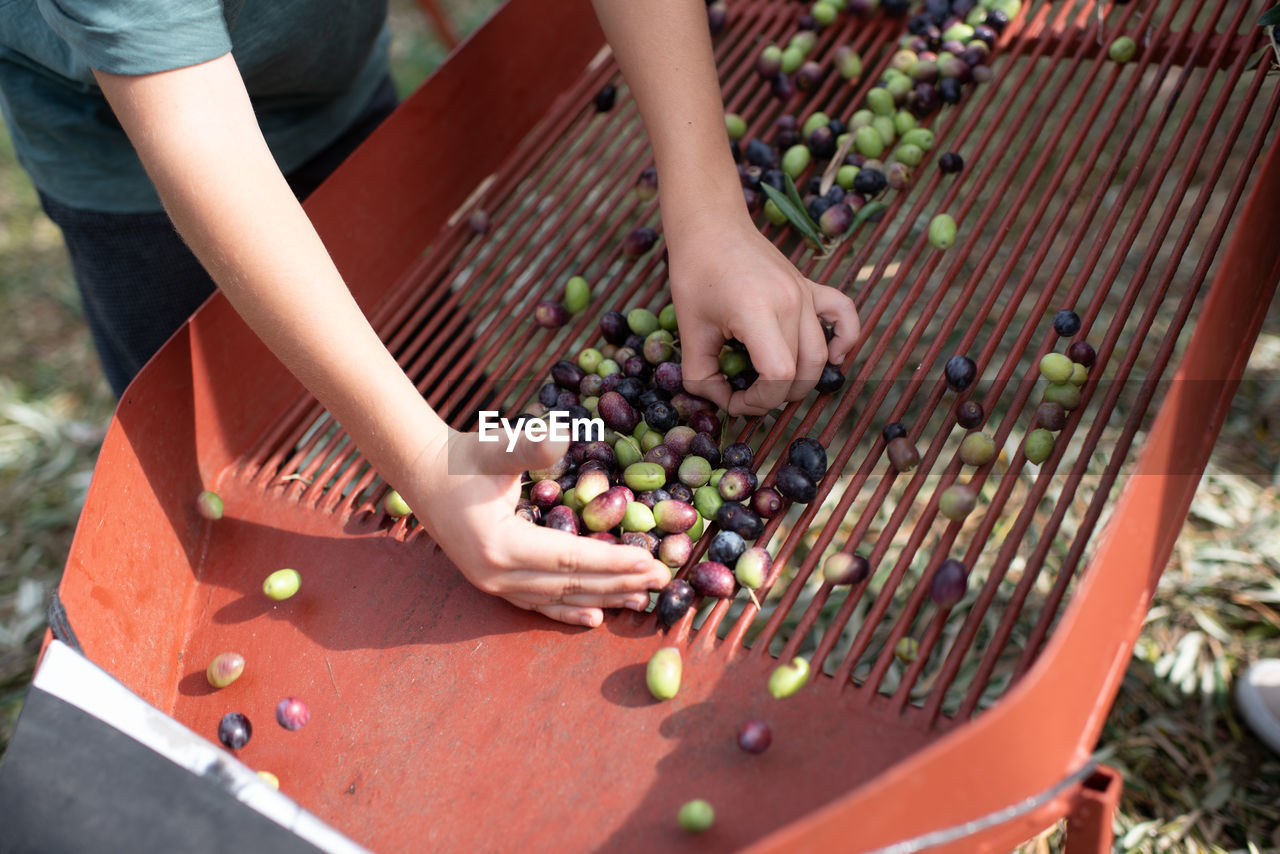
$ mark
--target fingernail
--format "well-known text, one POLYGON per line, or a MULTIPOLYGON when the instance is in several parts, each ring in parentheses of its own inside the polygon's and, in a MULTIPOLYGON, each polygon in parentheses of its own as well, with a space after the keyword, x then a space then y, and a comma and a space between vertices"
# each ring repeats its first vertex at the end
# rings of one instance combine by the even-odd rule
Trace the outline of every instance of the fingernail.
POLYGON ((628 601, 626 605, 627 608, 634 611, 642 611, 646 609, 648 605, 648 597, 642 598, 635 598, 628 601))
POLYGON ((595 627, 596 623, 593 615, 589 614, 584 614, 581 618, 582 625, 591 628, 595 627))

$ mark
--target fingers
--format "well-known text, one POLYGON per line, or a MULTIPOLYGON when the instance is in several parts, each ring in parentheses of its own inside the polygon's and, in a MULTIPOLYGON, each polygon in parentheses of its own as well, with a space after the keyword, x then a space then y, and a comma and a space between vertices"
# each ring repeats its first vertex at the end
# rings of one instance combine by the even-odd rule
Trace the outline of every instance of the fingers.
POLYGON ((722 408, 726 408, 730 400, 732 390, 726 378, 719 372, 719 354, 725 339, 712 327, 703 327, 696 329, 682 330, 681 353, 681 369, 683 385, 689 393, 706 398, 722 408))
POLYGON ((532 602, 567 603, 587 604, 599 607, 622 607, 605 603, 625 602, 628 596, 644 596, 647 605, 647 591, 662 588, 670 579, 670 570, 644 549, 603 542, 583 537, 571 537, 557 531, 521 525, 516 532, 511 553, 502 561, 510 567, 499 576, 495 584, 500 595, 520 597, 532 602))
MULTIPOLYGON (((519 433, 513 445, 505 431, 499 431, 498 441, 480 443, 477 437, 476 460, 476 473, 487 474, 519 474, 526 471, 542 469, 552 465, 567 453, 570 442, 546 440, 532 441, 523 433, 519 433)), ((464 434, 469 438, 479 434, 464 434)))
POLYGON ((793 401, 801 399, 811 391, 817 383, 828 360, 828 348, 821 324, 816 314, 807 311, 800 319, 800 325, 795 379, 788 391, 787 399, 793 401))
POLYGON ((828 361, 837 364, 842 364, 858 341, 861 335, 860 320, 853 300, 838 290, 829 286, 814 284, 811 291, 814 309, 818 317, 834 326, 835 335, 827 345, 828 361))
POLYGON ((597 597, 574 595, 564 597, 563 605, 583 607, 610 608, 623 608, 635 611, 644 611, 651 602, 648 593, 643 594, 617 594, 609 596, 597 597))
POLYGON ((603 612, 598 608, 581 607, 561 604, 544 604, 542 605, 534 605, 532 609, 552 619, 567 624, 585 626, 591 628, 599 626, 603 620, 603 612))
POLYGON ((743 391, 733 393, 726 408, 731 415, 761 415, 784 404, 796 377, 797 365, 797 353, 793 350, 794 340, 789 341, 783 330, 774 322, 751 328, 742 334, 742 339, 747 348, 758 377, 752 385, 743 391))

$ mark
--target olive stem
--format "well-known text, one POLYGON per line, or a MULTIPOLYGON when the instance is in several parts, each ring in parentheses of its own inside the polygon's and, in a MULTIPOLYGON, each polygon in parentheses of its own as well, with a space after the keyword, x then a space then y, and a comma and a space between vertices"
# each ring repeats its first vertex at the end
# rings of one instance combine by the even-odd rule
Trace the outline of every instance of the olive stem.
POLYGON ((754 590, 748 589, 748 594, 752 604, 756 607, 758 611, 762 610, 762 606, 755 594, 754 590))

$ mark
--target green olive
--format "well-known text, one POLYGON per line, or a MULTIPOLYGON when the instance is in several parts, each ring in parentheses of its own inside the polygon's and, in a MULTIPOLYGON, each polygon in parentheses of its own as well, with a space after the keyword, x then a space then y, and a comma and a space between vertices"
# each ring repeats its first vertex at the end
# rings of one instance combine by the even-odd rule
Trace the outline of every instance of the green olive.
POLYGON ((834 5, 823 0, 819 0, 810 7, 810 13, 817 22, 824 27, 829 26, 834 23, 838 15, 838 11, 834 5))
POLYGON ((917 120, 915 116, 909 112, 904 110, 900 110, 893 116, 895 130, 901 136, 917 128, 917 120))
MULTIPOLYGON (((679 826, 687 832, 694 833, 703 832, 711 828, 714 822, 714 809, 706 800, 696 799, 683 804, 678 812, 677 818, 679 826)), ((815 4, 815 6, 826 4, 815 4)))
POLYGON ((931 245, 940 250, 945 250, 955 243, 957 228, 955 221, 950 215, 943 213, 934 216, 929 225, 928 238, 931 245))
POLYGON ((801 138, 807 139, 817 128, 827 126, 830 121, 829 116, 823 112, 817 111, 808 116, 802 125, 800 133, 801 138))
POLYGON ((781 72, 788 75, 793 73, 800 68, 803 64, 808 53, 795 45, 790 45, 782 52, 781 63, 781 72))
POLYGON ((837 171, 835 178, 835 183, 847 191, 853 189, 854 180, 859 171, 858 167, 851 165, 842 165, 837 171))
POLYGON ((875 115, 868 109, 859 109, 852 114, 846 124, 846 126, 850 132, 856 132, 859 128, 869 126, 875 115))
POLYGON ((896 139, 896 133, 892 118, 885 115, 878 115, 872 121, 871 127, 879 134, 885 148, 893 144, 896 139))
POLYGON ((623 532, 646 532, 652 530, 656 524, 652 510, 646 505, 636 501, 632 501, 627 504, 621 525, 623 532))
POLYGON ((1078 386, 1069 383, 1054 383, 1047 386, 1043 395, 1044 400, 1060 404, 1064 409, 1071 411, 1079 407, 1082 400, 1082 395, 1078 386))
POLYGON ((591 288, 586 279, 580 276, 573 276, 566 282, 563 302, 567 310, 575 314, 580 313, 589 305, 591 296, 591 288))
POLYGON ((620 436, 613 445, 615 456, 619 465, 625 469, 631 465, 642 461, 643 457, 640 446, 632 437, 620 436))
POLYGON ((912 167, 918 166, 922 161, 924 157, 924 152, 918 146, 904 143, 899 145, 895 150, 894 155, 898 161, 912 167))
POLYGON ((764 214, 767 221, 774 225, 779 226, 786 224, 788 221, 786 214, 780 209, 772 199, 767 199, 764 205, 764 214))
POLYGON ((701 517, 709 519, 714 519, 724 501, 717 488, 708 483, 694 490, 693 503, 701 517))
POLYGON ((678 321, 675 308, 673 304, 668 304, 661 309, 658 315, 659 323, 661 328, 673 333, 677 331, 678 327, 678 321))
POLYGON ((263 584, 263 592, 270 598, 280 601, 290 598, 297 593, 300 587, 300 575, 296 570, 289 568, 284 568, 271 573, 265 580, 263 584))
POLYGON ((579 352, 577 359, 578 366, 584 371, 588 373, 595 373, 604 360, 604 356, 598 349, 589 347, 579 352))
POLYGON ((926 151, 930 150, 933 146, 935 141, 933 132, 927 128, 916 127, 903 132, 901 140, 902 143, 915 145, 926 151))
POLYGON ((744 119, 740 115, 733 113, 725 113, 725 119, 726 129, 730 139, 735 140, 741 139, 747 133, 747 125, 744 119))
POLYGON ((1054 445, 1054 438, 1053 433, 1046 429, 1038 428, 1029 432, 1024 441, 1024 453, 1028 461, 1037 464, 1041 464, 1051 455, 1054 445))
POLYGON ((811 160, 810 150, 804 145, 796 144, 787 149, 781 160, 781 169, 794 180, 807 168, 811 160))
POLYGON ((1137 47, 1135 41, 1131 38, 1127 36, 1121 36, 1113 41, 1109 47, 1108 54, 1111 60, 1120 63, 1125 63, 1133 59, 1136 54, 1137 47))
POLYGON ((662 647, 653 654, 647 665, 646 676, 647 685, 652 695, 659 700, 671 699, 677 694, 680 686, 682 673, 682 662, 679 649, 675 647, 662 647))
POLYGON ((893 95, 884 87, 873 87, 867 92, 866 99, 868 107, 876 114, 891 116, 896 112, 896 104, 893 95))
POLYGON ((1088 369, 1083 365, 1079 363, 1073 363, 1072 373, 1069 379, 1069 383, 1077 387, 1082 386, 1087 382, 1088 376, 1088 369))
POLYGON ((880 133, 874 128, 869 125, 858 128, 855 132, 854 145, 860 155, 872 158, 879 158, 884 152, 884 143, 880 133))
POLYGON ((662 488, 666 482, 666 474, 662 466, 657 463, 647 462, 638 462, 627 466, 623 472, 623 480, 627 487, 637 493, 662 488))
POLYGON ((777 699, 783 699, 791 696, 800 690, 808 680, 810 669, 808 661, 800 657, 795 657, 790 664, 779 665, 771 674, 768 681, 768 688, 771 695, 777 699))
POLYGON ((977 432, 967 434, 961 444, 959 450, 960 459, 966 464, 977 467, 984 465, 994 459, 996 451, 994 440, 988 434, 977 432))
POLYGON ((1070 379, 1073 372, 1073 364, 1067 356, 1059 353, 1048 353, 1041 360, 1039 365, 1040 373, 1052 384, 1066 384, 1070 379))
POLYGON ((205 490, 198 497, 196 502, 198 514, 207 520, 218 520, 224 515, 224 503, 218 494, 209 490, 205 490))
POLYGON ((390 490, 385 497, 383 503, 383 507, 389 516, 394 518, 398 518, 410 515, 412 511, 408 504, 398 492, 394 490, 390 490))
POLYGON ((627 315, 627 323, 632 333, 644 337, 658 330, 660 326, 657 316, 646 308, 633 308, 627 315))

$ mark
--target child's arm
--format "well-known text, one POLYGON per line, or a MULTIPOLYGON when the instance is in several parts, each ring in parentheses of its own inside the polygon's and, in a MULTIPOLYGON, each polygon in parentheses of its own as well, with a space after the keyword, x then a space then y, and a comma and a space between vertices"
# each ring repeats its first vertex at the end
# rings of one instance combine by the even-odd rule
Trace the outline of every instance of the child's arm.
POLYGON ((432 536, 476 587, 568 623, 598 625, 602 607, 648 606, 647 590, 665 585, 670 572, 643 549, 613 545, 529 525, 513 515, 520 471, 549 464, 565 451, 563 446, 528 445, 507 456, 497 444, 481 445, 448 429, 408 380, 363 316, 266 146, 235 63, 229 54, 203 64, 156 74, 120 76, 96 72, 99 84, 140 156, 178 230, 244 320, 346 429, 377 471, 399 490, 432 536))
POLYGON ((861 332, 853 302, 837 290, 810 282, 757 230, 747 211, 723 119, 724 111, 707 24, 705 3, 694 0, 593 0, 596 11, 641 113, 655 154, 665 237, 669 247, 671 285, 680 323, 683 374, 686 386, 736 413, 760 414, 807 393, 816 383, 826 361, 843 362, 861 332), (731 394, 727 382, 718 376, 717 356, 725 339, 735 336, 747 346, 760 379, 748 390, 731 394), (819 318, 834 323, 836 336, 827 345, 819 318))

